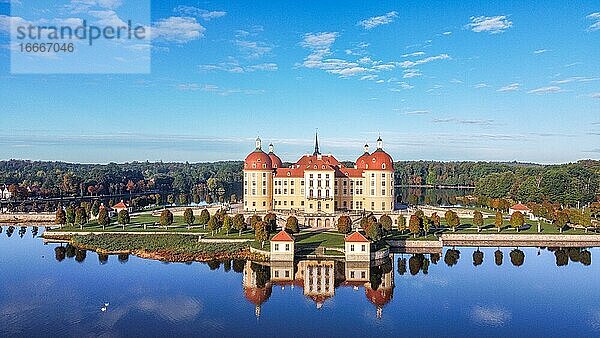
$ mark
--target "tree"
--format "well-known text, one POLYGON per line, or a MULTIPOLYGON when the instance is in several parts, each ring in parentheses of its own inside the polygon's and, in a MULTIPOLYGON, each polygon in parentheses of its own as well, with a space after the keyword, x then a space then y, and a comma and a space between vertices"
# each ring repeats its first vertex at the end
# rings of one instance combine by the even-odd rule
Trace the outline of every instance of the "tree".
POLYGON ((192 209, 190 208, 186 208, 183 215, 184 221, 188 226, 187 225, 188 230, 193 224, 195 220, 195 217, 192 209))
POLYGON ((458 261, 460 257, 460 251, 458 250, 452 249, 448 249, 444 257, 444 262, 450 267, 457 264, 458 261))
POLYGON ((513 213, 510 218, 510 223, 513 228, 517 228, 516 229, 518 233, 520 227, 523 226, 524 222, 524 217, 522 213, 518 211, 517 211, 513 213))
POLYGON ((495 219, 494 224, 497 229, 498 232, 500 232, 502 228, 504 222, 502 213, 498 211, 495 215, 495 219))
POLYGON ((458 225, 460 225, 460 220, 456 212, 455 212, 451 210, 447 210, 445 214, 445 219, 449 227, 450 226, 453 230, 453 232, 455 232, 458 225))
POLYGON ((254 225, 255 235, 255 239, 260 242, 261 242, 261 247, 264 247, 264 243, 269 239, 268 226, 267 222, 263 221, 259 221, 254 225))
POLYGON ((503 255, 502 251, 498 249, 498 250, 495 251, 495 263, 497 266, 501 266, 503 261, 503 255))
POLYGON ((199 224, 205 225, 205 227, 210 219, 210 215, 209 211, 205 208, 201 211, 199 218, 198 219, 199 224))
POLYGON ((482 213, 479 211, 475 211, 473 215, 473 224, 477 227, 477 231, 480 232, 481 230, 482 225, 483 227, 484 222, 482 213))
POLYGON ((515 266, 518 267, 522 265, 524 263, 524 259, 525 257, 524 252, 518 249, 515 249, 510 252, 511 263, 515 266))
POLYGON ((233 227, 233 220, 230 215, 225 215, 223 218, 223 229, 225 232, 227 236, 233 227))
POLYGON ((273 213, 267 213, 264 218, 263 220, 268 223, 268 228, 269 232, 275 231, 277 228, 277 219, 275 214, 273 213))
POLYGON ((346 234, 350 233, 352 229, 352 221, 350 217, 346 215, 344 215, 339 217, 337 224, 337 228, 339 233, 346 234))
POLYGON ((431 218, 432 224, 436 230, 440 227, 441 222, 440 217, 435 211, 433 214, 432 212, 431 218))
POLYGON ((125 225, 130 223, 130 217, 129 213, 127 209, 122 209, 124 210, 119 211, 117 219, 118 223, 122 225, 123 227, 123 229, 125 229, 125 225))
POLYGON ((66 216, 64 210, 63 211, 62 206, 59 205, 57 211, 56 209, 55 219, 54 223, 61 226, 62 227, 66 222, 66 216))
POLYGON ((297 233, 301 230, 299 228, 298 219, 294 216, 293 215, 288 217, 285 227, 287 231, 293 233, 297 233))
POLYGON ((569 216, 567 211, 565 210, 559 210, 556 214, 556 216, 554 222, 555 226, 559 227, 560 233, 562 233, 569 220, 569 216))
POLYGON ((163 209, 160 215, 160 220, 159 218, 160 225, 166 228, 171 225, 173 224, 173 215, 171 211, 167 209, 163 209))
POLYGON ((91 214, 95 217, 97 217, 99 213, 100 203, 98 200, 94 200, 94 201, 91 208, 91 214))
POLYGON ((98 214, 98 218, 97 220, 98 224, 102 225, 103 229, 105 229, 105 226, 109 225, 111 221, 107 210, 103 207, 101 207, 98 214))
POLYGON ((211 216, 207 224, 208 228, 211 232, 211 234, 215 235, 214 234, 215 231, 218 231, 221 226, 220 222, 218 218, 218 215, 214 214, 216 215, 211 216))
POLYGON ((482 264, 483 263, 484 253, 478 249, 473 253, 473 264, 474 266, 478 266, 482 264))
POLYGON ((259 215, 255 214, 253 215, 252 215, 249 222, 251 227, 254 229, 255 228, 257 223, 262 221, 262 219, 259 215))
POLYGON ((392 227, 392 219, 387 215, 385 214, 381 216, 379 222, 381 223, 383 230, 385 230, 387 232, 391 231, 392 227))
POLYGON ((239 233, 238 236, 241 236, 242 231, 246 229, 246 225, 243 214, 236 214, 233 219, 233 228, 237 230, 238 230, 239 233))
POLYGON ((80 226, 81 230, 82 229, 84 224, 87 223, 88 219, 87 215, 88 215, 84 207, 77 207, 75 211, 75 223, 80 226))
POLYGON ((365 230, 365 234, 370 240, 375 242, 381 239, 382 234, 381 231, 381 224, 377 223, 370 222, 369 224, 365 230))
POLYGON ((75 223, 75 208, 72 206, 74 205, 69 205, 66 209, 66 219, 67 225, 74 225, 75 223))
POLYGON ((397 219, 398 226, 398 230, 402 233, 406 230, 406 220, 404 216, 403 215, 399 215, 397 219))
POLYGON ((421 221, 419 217, 415 214, 412 214, 409 220, 409 230, 413 235, 415 239, 420 232, 421 230, 421 221))

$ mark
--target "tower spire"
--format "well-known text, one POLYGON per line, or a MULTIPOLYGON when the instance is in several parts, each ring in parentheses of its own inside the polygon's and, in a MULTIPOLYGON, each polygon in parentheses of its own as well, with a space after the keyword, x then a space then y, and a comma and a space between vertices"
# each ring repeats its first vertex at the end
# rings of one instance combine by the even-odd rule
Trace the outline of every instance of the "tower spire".
POLYGON ((319 150, 318 139, 318 130, 315 134, 315 147, 313 155, 319 155, 321 154, 319 150))

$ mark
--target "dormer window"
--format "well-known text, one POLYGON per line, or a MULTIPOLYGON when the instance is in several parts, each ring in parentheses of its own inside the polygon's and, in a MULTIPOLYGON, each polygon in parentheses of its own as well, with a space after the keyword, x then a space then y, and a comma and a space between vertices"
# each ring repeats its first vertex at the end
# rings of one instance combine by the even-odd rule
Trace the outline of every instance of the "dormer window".
POLYGON ((253 169, 257 168, 256 167, 256 163, 253 163, 252 166, 253 169))
POLYGON ((386 167, 385 163, 382 164, 382 169, 385 169, 386 167))
POLYGON ((325 169, 325 165, 322 165, 322 169, 325 169))
POLYGON ((372 162, 375 163, 376 161, 375 157, 374 159, 373 157, 372 162))
POLYGON ((365 169, 368 169, 368 164, 365 164, 365 169))
POLYGON ((287 172, 287 176, 289 177, 291 175, 290 172, 287 172))
POLYGON ((318 169, 318 166, 316 165, 314 165, 314 169, 318 169))
POLYGON ((266 169, 266 164, 263 164, 263 169, 266 169))

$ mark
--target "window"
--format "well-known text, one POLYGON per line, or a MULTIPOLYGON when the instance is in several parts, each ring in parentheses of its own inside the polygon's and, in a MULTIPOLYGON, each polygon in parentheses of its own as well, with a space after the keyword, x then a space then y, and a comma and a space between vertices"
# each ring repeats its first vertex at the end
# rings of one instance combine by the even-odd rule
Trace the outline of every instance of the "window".
POLYGON ((354 244, 351 244, 350 247, 350 251, 353 252, 354 250, 354 244))
POLYGON ((361 245, 361 251, 364 252, 366 251, 366 245, 362 244, 364 245, 361 245))
POLYGON ((274 249, 275 251, 279 251, 279 244, 274 244, 274 249))
POLYGON ((256 206, 256 202, 252 202, 252 206, 255 207, 256 206))
POLYGON ((266 202, 264 201, 263 200, 262 206, 265 207, 266 206, 266 202))
POLYGON ((350 274, 350 278, 353 278, 351 279, 356 278, 354 277, 355 275, 354 271, 351 271, 350 274))
POLYGON ((375 202, 371 202, 371 210, 374 210, 375 206, 375 202))
POLYGON ((277 270, 276 269, 274 274, 277 279, 279 276, 279 271, 277 270))
POLYGON ((285 277, 288 278, 289 278, 290 272, 291 271, 287 270, 285 272, 285 277))
POLYGON ((385 208, 385 202, 382 202, 382 210, 386 209, 385 208))
POLYGON ((366 278, 366 272, 364 271, 361 272, 361 277, 362 279, 366 278))
POLYGON ((304 206, 304 201, 301 201, 301 206, 304 206))
POLYGON ((294 206, 294 201, 292 201, 294 200, 290 201, 290 205, 293 206, 294 206))
POLYGON ((285 244, 285 251, 290 251, 290 244, 285 244))

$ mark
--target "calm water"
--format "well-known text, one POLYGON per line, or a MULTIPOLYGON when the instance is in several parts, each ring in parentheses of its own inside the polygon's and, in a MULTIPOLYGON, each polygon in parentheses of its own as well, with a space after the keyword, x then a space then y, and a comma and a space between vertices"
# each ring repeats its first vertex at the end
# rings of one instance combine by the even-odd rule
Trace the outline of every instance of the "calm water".
MULTIPOLYGON (((518 267, 511 263, 510 248, 501 248, 504 262, 499 266, 495 263, 494 248, 483 249, 483 264, 473 265, 474 248, 457 248, 460 252, 458 262, 451 261, 457 254, 446 249, 437 263, 422 268, 423 260, 437 257, 417 256, 411 260, 409 254, 395 254, 393 259, 369 270, 367 281, 350 282, 346 279, 350 265, 343 262, 300 262, 289 266, 267 267, 249 262, 170 264, 130 257, 109 256, 107 261, 93 252, 85 253, 70 249, 56 249, 57 244, 44 245, 41 239, 33 237, 31 228, 22 234, 17 227, 9 238, 5 226, 0 236, 0 336, 169 336, 173 335, 232 336, 397 336, 405 335, 418 336, 596 336, 600 334, 600 264, 583 265, 586 254, 562 252, 557 255, 546 249, 523 248, 524 262, 518 267), (293 277, 309 271, 332 279, 336 288, 329 290, 325 284, 317 295, 308 296, 309 291, 304 282, 293 277), (407 261, 405 273, 400 263, 404 257, 407 261), (286 279, 285 271, 291 268, 292 277, 286 279)), ((593 248, 588 250, 593 259, 600 253, 599 249, 593 248)), ((353 276, 361 279, 359 266, 353 276)))

